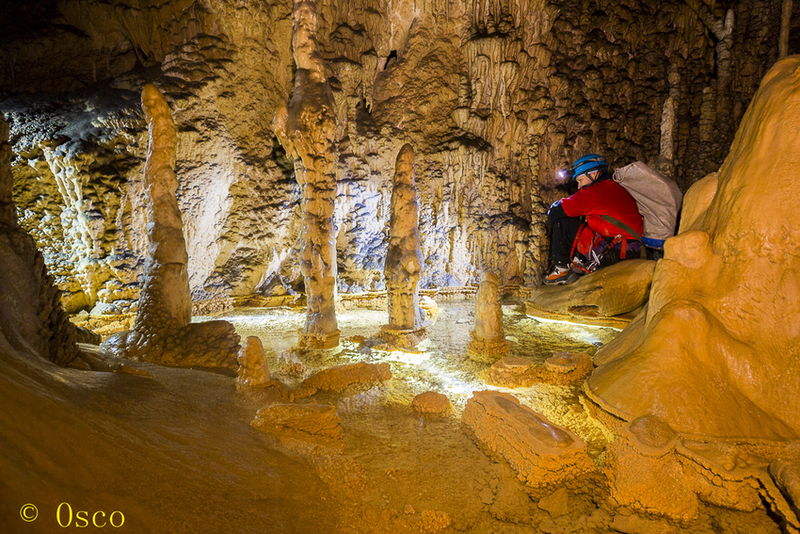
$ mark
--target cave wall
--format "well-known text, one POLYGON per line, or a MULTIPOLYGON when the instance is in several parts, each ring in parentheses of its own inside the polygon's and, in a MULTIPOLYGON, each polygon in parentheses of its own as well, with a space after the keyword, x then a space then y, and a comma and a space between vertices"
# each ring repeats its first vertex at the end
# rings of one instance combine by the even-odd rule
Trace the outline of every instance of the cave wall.
MULTIPOLYGON (((548 0, 401 1, 357 0, 346 2, 318 1, 320 53, 327 67, 337 113, 338 184, 336 213, 340 292, 381 290, 394 160, 403 143, 415 146, 425 287, 473 284, 484 266, 499 271, 502 283, 529 284, 545 266, 544 212, 549 202, 565 194, 555 181, 554 170, 588 149, 602 151, 617 165, 641 158, 673 173, 684 188, 721 163, 737 122, 765 71, 777 55, 778 0, 701 3, 675 0, 651 4, 630 0, 582 0, 567 3, 548 0), (735 12, 729 68, 720 82, 717 40, 708 21, 723 20, 729 6, 735 12)), ((100 309, 123 309, 135 303, 145 244, 142 179, 146 127, 136 101, 137 90, 146 82, 156 83, 169 98, 179 132, 177 175, 195 300, 258 293, 277 294, 303 288, 297 260, 300 246, 299 192, 291 163, 271 130, 275 110, 287 101, 293 81, 291 50, 291 2, 184 0, 63 0, 40 2, 40 18, 23 23, 0 48, 0 110, 9 120, 14 151, 15 196, 22 225, 34 236, 72 311, 100 303, 100 309)))

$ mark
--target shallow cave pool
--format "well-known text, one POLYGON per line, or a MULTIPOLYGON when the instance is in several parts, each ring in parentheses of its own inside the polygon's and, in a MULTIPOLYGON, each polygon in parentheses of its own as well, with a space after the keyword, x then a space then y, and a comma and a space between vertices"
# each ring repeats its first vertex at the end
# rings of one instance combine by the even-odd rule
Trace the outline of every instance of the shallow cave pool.
MULTIPOLYGON (((393 378, 386 383, 351 395, 336 395, 324 400, 336 403, 338 413, 355 418, 376 419, 386 409, 409 409, 414 395, 427 391, 434 391, 447 395, 453 404, 457 418, 473 391, 491 389, 510 392, 523 403, 556 423, 569 428, 587 442, 591 451, 600 451, 605 445, 609 437, 604 427, 588 416, 579 401, 579 388, 540 383, 530 387, 504 388, 486 384, 479 374, 492 363, 470 358, 467 350, 474 321, 474 302, 445 302, 440 305, 438 319, 428 330, 429 338, 413 351, 386 351, 364 346, 363 340, 377 333, 388 317, 385 310, 359 308, 338 312, 337 317, 341 335, 340 346, 332 350, 299 352, 294 349, 305 320, 305 310, 301 308, 240 308, 209 317, 198 317, 194 320, 224 319, 232 323, 241 337, 258 336, 264 345, 268 366, 272 377, 292 387, 318 370, 332 366, 360 362, 374 363, 389 362, 393 378)), ((612 340, 619 331, 613 328, 574 324, 526 316, 519 305, 503 305, 505 337, 510 343, 509 356, 523 357, 539 364, 558 351, 594 353, 598 347, 612 340)), ((378 427, 364 420, 372 429, 378 427)))

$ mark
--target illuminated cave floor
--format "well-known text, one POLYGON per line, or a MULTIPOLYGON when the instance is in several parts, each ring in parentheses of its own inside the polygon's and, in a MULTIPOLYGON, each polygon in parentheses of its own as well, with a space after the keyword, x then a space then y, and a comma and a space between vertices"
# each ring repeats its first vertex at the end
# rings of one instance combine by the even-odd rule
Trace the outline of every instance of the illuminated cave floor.
MULTIPOLYGON (((356 361, 389 361, 394 377, 385 384, 338 394, 319 394, 300 402, 335 403, 345 434, 344 454, 320 455, 281 447, 248 424, 264 401, 235 392, 232 376, 132 362, 131 366, 150 372, 152 378, 123 374, 76 371, 16 357, 0 359, 0 515, 0 533, 59 532, 53 512, 60 501, 84 510, 121 510, 126 516, 125 532, 260 533, 399 532, 558 533, 608 533, 625 512, 613 508, 600 475, 571 484, 566 502, 551 498, 548 504, 532 499, 506 462, 492 460, 464 433, 459 416, 472 390, 487 388, 475 375, 488 364, 472 362, 464 354, 473 320, 472 302, 444 303, 426 350, 409 361, 402 354, 374 351, 364 355, 346 337, 372 335, 385 320, 385 311, 351 310, 338 315, 344 341, 342 350, 300 355, 290 352, 305 317, 300 309, 239 309, 214 317, 229 319, 243 336, 258 335, 264 341, 272 376, 292 386, 316 369, 356 361), (409 405, 414 395, 429 390, 444 392, 454 401, 455 413, 445 418, 420 418, 409 405), (24 503, 38 504, 42 515, 35 523, 22 524, 18 511, 24 503), (298 362, 306 369, 300 376, 298 362)), ((555 350, 590 351, 615 336, 614 330, 535 321, 510 306, 503 307, 507 338, 512 339, 512 354, 542 361, 555 350)), ((586 439, 594 456, 602 464, 601 448, 609 437, 601 425, 586 415, 575 389, 542 385, 512 390, 518 399, 586 439)), ((780 532, 764 512, 740 513, 708 507, 697 522, 675 529, 666 523, 645 518, 623 532, 780 532)))

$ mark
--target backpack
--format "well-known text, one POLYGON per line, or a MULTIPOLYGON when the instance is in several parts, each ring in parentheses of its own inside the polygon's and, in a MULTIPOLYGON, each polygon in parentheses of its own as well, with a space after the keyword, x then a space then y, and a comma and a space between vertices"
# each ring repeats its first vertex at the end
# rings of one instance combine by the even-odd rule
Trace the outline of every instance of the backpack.
POLYGON ((663 249, 664 241, 675 234, 676 224, 682 201, 682 194, 674 180, 651 168, 640 160, 615 171, 613 179, 625 188, 635 200, 640 213, 643 218, 643 228, 642 241, 648 247, 656 249, 663 249))

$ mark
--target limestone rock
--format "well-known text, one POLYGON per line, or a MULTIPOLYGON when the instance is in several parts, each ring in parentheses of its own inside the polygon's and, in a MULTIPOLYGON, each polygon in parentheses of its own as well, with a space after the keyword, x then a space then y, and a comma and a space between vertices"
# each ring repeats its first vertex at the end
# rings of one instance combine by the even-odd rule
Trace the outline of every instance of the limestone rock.
POLYGON ((259 337, 255 336, 248 336, 243 343, 237 359, 239 364, 238 373, 236 384, 237 389, 243 389, 249 387, 262 387, 270 384, 270 374, 267 367, 263 345, 259 337))
POLYGON ((516 398, 509 394, 493 391, 481 391, 474 393, 464 409, 462 420, 479 444, 491 453, 505 459, 517 473, 518 477, 530 487, 536 489, 559 484, 593 470, 595 466, 588 456, 585 443, 577 436, 566 429, 554 424, 532 410, 520 404, 516 398))
POLYGON ((542 286, 532 289, 529 301, 529 313, 535 313, 535 310, 578 317, 611 317, 635 311, 647 302, 656 261, 635 259, 622 261, 584 276, 571 284, 558 286, 542 286))
POLYGON ((568 374, 585 375, 593 368, 591 358, 587 353, 558 352, 545 360, 544 365, 546 370, 557 374, 566 375, 568 374))
POLYGON ((67 365, 76 359, 79 353, 76 343, 76 331, 69 322, 59 300, 59 293, 48 273, 41 254, 37 249, 33 240, 18 225, 12 195, 13 181, 10 168, 11 147, 8 142, 8 126, 0 115, 0 269, 4 281, 0 286, 0 351, 6 356, 19 352, 31 357, 42 357, 60 365, 67 365))
POLYGON ((251 423, 253 427, 277 439, 281 442, 291 445, 296 442, 339 448, 343 448, 343 434, 335 407, 330 405, 308 404, 273 404, 259 410, 251 423))
POLYGON ((508 352, 509 344, 505 338, 502 320, 502 311, 498 286, 499 282, 497 275, 487 271, 483 275, 476 297, 475 328, 471 333, 472 340, 468 347, 469 351, 489 358, 503 356, 508 352))
POLYGON ((314 374, 305 380, 302 384, 301 389, 340 392, 353 385, 360 384, 371 384, 388 380, 393 376, 388 363, 374 364, 361 362, 359 363, 342 365, 325 369, 314 374))
POLYGON ((424 315, 423 320, 424 324, 433 325, 438 319, 440 312, 439 306, 434 299, 428 296, 421 296, 419 299, 419 305, 424 315))
MULTIPOLYGON (((610 445, 607 452, 605 471, 609 478, 611 494, 616 502, 641 514, 654 514, 681 521, 689 521, 701 514, 701 502, 743 511, 753 511, 761 506, 763 495, 759 488, 769 486, 765 459, 741 449, 741 445, 733 442, 698 441, 680 438, 665 422, 654 416, 647 416, 638 419, 620 430, 620 438, 610 445)), ((785 505, 776 489, 771 497, 773 510, 787 518, 791 522, 797 518, 785 505)))
POLYGON ((563 487, 558 489, 538 501, 538 507, 548 512, 553 517, 558 517, 566 515, 570 513, 569 500, 569 492, 563 487))
POLYGON ((415 396, 412 401, 412 406, 415 411, 422 414, 446 415, 452 411, 452 404, 447 396, 437 392, 432 391, 428 391, 415 396))

